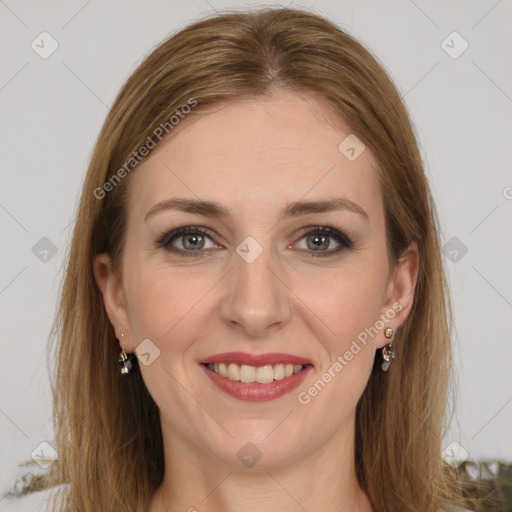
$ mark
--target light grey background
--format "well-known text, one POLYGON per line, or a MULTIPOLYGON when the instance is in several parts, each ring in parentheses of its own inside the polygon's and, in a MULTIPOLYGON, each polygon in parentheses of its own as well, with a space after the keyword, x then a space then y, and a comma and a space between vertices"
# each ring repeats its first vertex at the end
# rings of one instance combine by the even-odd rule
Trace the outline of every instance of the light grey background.
MULTIPOLYGON (((219 0, 163 1, 87 1, 49 2, 0 0, 0 126, 1 162, 0 211, 2 242, 0 274, 1 350, 0 440, 1 456, 0 491, 8 489, 23 469, 19 467, 43 441, 52 442, 50 386, 46 362, 46 343, 55 309, 73 214, 95 138, 119 87, 153 46, 182 26, 214 10, 263 5, 219 0), (31 48, 32 41, 42 46, 40 34, 45 30, 58 42, 58 49, 45 60, 31 48), (58 248, 55 256, 41 252, 32 248, 45 236, 58 248)), ((415 124, 441 220, 443 244, 452 239, 445 256, 453 298, 456 330, 454 337, 458 375, 457 412, 444 446, 456 440, 471 459, 498 456, 512 461, 512 387, 511 376, 512 346, 512 177, 510 155, 512 136, 512 4, 511 0, 451 1, 402 0, 346 1, 294 1, 291 6, 306 7, 337 22, 367 45, 387 68, 404 97, 415 124), (464 39, 470 45, 457 59, 450 56, 464 48, 464 39)))

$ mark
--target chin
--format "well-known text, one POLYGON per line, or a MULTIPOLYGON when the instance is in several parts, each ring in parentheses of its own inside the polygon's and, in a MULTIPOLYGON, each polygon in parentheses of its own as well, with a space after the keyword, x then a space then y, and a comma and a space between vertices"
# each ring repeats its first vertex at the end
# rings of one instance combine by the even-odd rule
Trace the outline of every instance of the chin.
POLYGON ((302 437, 295 432, 286 431, 269 433, 273 430, 268 428, 268 422, 265 422, 265 427, 238 431, 236 436, 228 440, 227 444, 212 446, 211 450, 215 456, 222 460, 227 464, 239 468, 271 469, 288 465, 301 457, 305 450, 302 437))

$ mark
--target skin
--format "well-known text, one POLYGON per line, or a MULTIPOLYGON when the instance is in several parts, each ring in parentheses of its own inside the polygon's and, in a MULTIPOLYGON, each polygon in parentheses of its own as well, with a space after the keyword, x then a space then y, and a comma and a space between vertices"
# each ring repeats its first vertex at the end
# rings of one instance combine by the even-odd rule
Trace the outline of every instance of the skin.
MULTIPOLYGON (((130 354, 146 338, 161 350, 150 366, 140 365, 145 384, 160 410, 166 463, 164 482, 153 497, 149 512, 198 510, 203 511, 372 511, 369 500, 357 483, 354 464, 355 408, 368 380, 376 351, 388 343, 383 331, 387 327, 398 328, 404 322, 412 306, 417 275, 418 248, 411 246, 392 272, 387 259, 383 205, 373 156, 367 148, 355 161, 350 161, 337 149, 351 129, 328 123, 324 106, 311 97, 278 90, 271 97, 232 102, 212 112, 187 119, 130 175, 127 227, 121 274, 113 273, 107 253, 94 258, 95 273, 110 320, 130 354), (273 401, 255 403, 237 400, 212 385, 198 362, 209 356, 228 351, 259 353, 281 352, 310 358, 314 368, 299 388, 273 401), (305 405, 298 402, 297 393, 308 389, 351 345, 352 341, 398 303, 402 307, 329 383, 305 405), (203 256, 179 256, 156 246, 160 234, 188 224, 209 228, 213 237, 204 239, 203 256), (277 220, 283 208, 294 200, 326 200, 335 197, 347 197, 366 211, 368 218, 345 209, 277 220), (222 219, 174 210, 161 211, 143 221, 152 206, 173 197, 219 201, 231 214, 222 219), (310 256, 318 253, 303 227, 331 226, 353 239, 353 246, 330 256, 310 256), (235 248, 250 235, 264 250, 251 264, 238 255, 235 248), (256 465, 247 468, 236 455, 250 441, 262 455, 256 465)), ((334 251, 341 244, 328 236, 323 251, 334 251)), ((190 242, 190 237, 174 239, 173 245, 186 251, 181 242, 190 242)))

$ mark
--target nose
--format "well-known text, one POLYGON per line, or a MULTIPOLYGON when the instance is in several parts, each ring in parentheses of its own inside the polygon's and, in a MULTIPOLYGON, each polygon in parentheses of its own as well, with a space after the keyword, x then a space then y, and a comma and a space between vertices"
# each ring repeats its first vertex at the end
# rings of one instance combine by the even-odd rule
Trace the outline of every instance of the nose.
POLYGON ((290 321, 293 308, 292 299, 293 295, 286 285, 286 281, 277 259, 272 256, 270 249, 265 249, 254 261, 246 260, 237 253, 233 255, 233 266, 224 283, 226 292, 220 305, 222 318, 232 328, 237 329, 246 336, 253 338, 264 338, 276 330, 280 329, 290 321))

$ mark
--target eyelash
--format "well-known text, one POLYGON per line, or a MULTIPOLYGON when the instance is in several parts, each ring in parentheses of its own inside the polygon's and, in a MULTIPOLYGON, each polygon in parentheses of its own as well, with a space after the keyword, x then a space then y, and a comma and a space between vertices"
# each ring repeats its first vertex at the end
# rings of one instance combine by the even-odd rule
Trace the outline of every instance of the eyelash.
MULTIPOLYGON (((205 250, 189 251, 178 249, 170 245, 173 240, 182 236, 193 234, 200 234, 206 236, 212 240, 212 233, 207 229, 200 226, 186 226, 169 231, 164 231, 158 238, 156 243, 158 248, 162 248, 171 253, 189 257, 203 257, 205 250)), ((299 239, 300 240, 312 235, 325 235, 330 237, 340 244, 339 248, 327 252, 317 251, 311 251, 310 257, 327 257, 336 255, 342 251, 353 247, 353 241, 344 233, 330 226, 315 226, 311 229, 307 228, 302 228, 305 230, 309 229, 309 231, 303 231, 299 239)))

